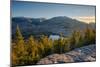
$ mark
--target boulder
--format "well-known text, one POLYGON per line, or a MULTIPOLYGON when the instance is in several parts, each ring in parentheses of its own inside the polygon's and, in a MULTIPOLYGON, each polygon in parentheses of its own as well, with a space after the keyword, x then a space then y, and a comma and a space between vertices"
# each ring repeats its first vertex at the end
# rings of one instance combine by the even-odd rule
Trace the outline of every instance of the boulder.
POLYGON ((74 62, 89 62, 96 61, 96 45, 94 44, 86 46, 79 48, 77 48, 71 51, 67 52, 63 54, 53 54, 46 57, 40 60, 37 64, 49 64, 62 63, 67 63, 71 62, 69 63, 74 62))

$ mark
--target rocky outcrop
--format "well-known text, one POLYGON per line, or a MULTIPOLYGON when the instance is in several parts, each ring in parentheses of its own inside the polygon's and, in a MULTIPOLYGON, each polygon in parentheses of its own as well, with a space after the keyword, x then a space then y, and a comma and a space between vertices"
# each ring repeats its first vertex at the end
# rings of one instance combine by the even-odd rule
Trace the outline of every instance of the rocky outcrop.
POLYGON ((40 60, 37 64, 49 64, 62 63, 76 62, 90 62, 91 60, 91 62, 96 60, 96 45, 94 44, 92 45, 86 46, 79 48, 77 48, 69 52, 62 54, 53 54, 46 57, 40 60))

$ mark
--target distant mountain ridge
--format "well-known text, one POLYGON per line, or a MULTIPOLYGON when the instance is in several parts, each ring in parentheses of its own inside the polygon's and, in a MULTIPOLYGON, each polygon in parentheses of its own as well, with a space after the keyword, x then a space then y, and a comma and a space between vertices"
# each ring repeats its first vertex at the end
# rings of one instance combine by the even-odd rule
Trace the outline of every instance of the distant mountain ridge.
POLYGON ((43 18, 34 18, 20 17, 13 17, 12 20, 12 32, 13 36, 16 30, 16 26, 19 25, 20 29, 24 36, 26 36, 26 37, 30 35, 37 35, 38 36, 44 34, 44 35, 48 35, 53 34, 60 35, 60 33, 63 33, 64 36, 66 36, 70 35, 73 31, 74 30, 80 29, 81 30, 85 28, 86 28, 87 24, 88 25, 92 28, 95 28, 95 23, 89 24, 79 21, 75 19, 70 18, 65 16, 57 16, 59 17, 54 17, 49 19, 43 18))

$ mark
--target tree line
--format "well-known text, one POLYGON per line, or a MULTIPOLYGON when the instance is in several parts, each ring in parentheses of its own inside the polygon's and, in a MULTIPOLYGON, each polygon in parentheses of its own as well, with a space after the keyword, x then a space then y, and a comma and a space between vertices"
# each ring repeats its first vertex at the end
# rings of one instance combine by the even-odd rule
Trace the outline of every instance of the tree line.
POLYGON ((71 36, 62 38, 62 34, 60 38, 61 39, 55 40, 49 39, 48 36, 42 35, 40 39, 38 41, 36 38, 35 39, 33 35, 29 35, 31 36, 26 40, 24 38, 21 33, 19 26, 17 26, 15 36, 14 43, 12 39, 12 51, 11 55, 12 61, 12 65, 28 65, 35 64, 42 58, 48 55, 55 53, 61 54, 69 51, 75 48, 81 47, 87 45, 91 44, 95 44, 96 37, 96 33, 95 29, 92 29, 88 27, 85 29, 81 31, 77 30, 79 31, 74 30, 71 36))

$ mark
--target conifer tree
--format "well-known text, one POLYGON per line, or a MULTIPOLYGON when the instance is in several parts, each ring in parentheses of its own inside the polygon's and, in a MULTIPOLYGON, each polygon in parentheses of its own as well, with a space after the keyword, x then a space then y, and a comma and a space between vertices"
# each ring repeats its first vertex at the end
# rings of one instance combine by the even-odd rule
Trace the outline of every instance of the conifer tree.
POLYGON ((71 38, 70 36, 70 48, 73 49, 77 47, 81 47, 83 44, 83 36, 80 31, 74 31, 72 34, 71 38))
POLYGON ((16 48, 16 52, 19 62, 19 64, 24 64, 24 60, 25 56, 24 58, 26 52, 25 49, 25 45, 22 34, 21 34, 18 24, 17 26, 15 36, 16 42, 16 46, 15 50, 16 48))
POLYGON ((77 31, 74 31, 71 36, 70 39, 70 48, 73 49, 75 48, 75 40, 76 34, 75 36, 76 32, 77 31))
POLYGON ((21 33, 18 25, 17 24, 16 34, 15 32, 16 36, 15 37, 17 46, 18 48, 18 52, 19 54, 23 54, 24 52, 25 47, 23 46, 25 46, 24 43, 25 45, 22 34, 21 33))
POLYGON ((29 56, 32 52, 32 50, 35 46, 35 41, 32 35, 31 35, 28 40, 28 44, 27 45, 28 49, 27 50, 29 54, 29 56))
POLYGON ((63 47, 63 51, 64 53, 69 51, 70 49, 70 43, 69 38, 65 38, 67 39, 64 39, 64 43, 65 42, 63 47))
POLYGON ((16 65, 18 62, 16 52, 13 50, 11 55, 12 59, 12 65, 16 65))
POLYGON ((52 47, 51 49, 52 45, 52 40, 48 40, 50 39, 48 37, 43 35, 41 39, 41 43, 43 44, 44 48, 44 56, 48 55, 52 53, 52 47))
POLYGON ((32 35, 31 35, 28 40, 27 47, 28 57, 28 61, 31 65, 32 62, 32 64, 36 63, 39 59, 40 58, 38 48, 38 43, 37 42, 32 35))
POLYGON ((83 36, 80 31, 76 31, 75 40, 75 47, 79 47, 83 46, 83 41, 84 43, 83 39, 83 36))
POLYGON ((84 34, 85 44, 84 42, 85 45, 94 44, 96 39, 96 33, 94 29, 89 29, 91 28, 87 27, 84 32, 84 34))

